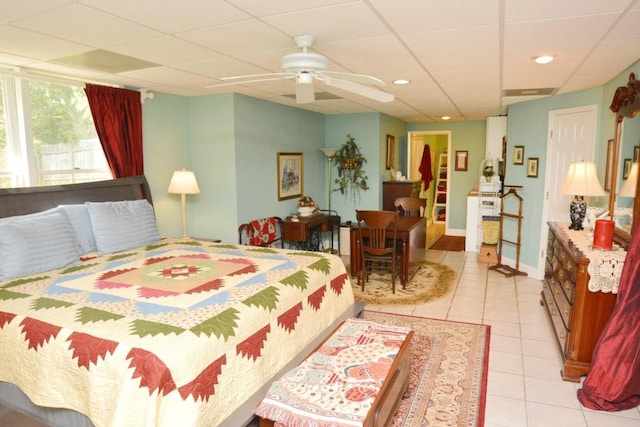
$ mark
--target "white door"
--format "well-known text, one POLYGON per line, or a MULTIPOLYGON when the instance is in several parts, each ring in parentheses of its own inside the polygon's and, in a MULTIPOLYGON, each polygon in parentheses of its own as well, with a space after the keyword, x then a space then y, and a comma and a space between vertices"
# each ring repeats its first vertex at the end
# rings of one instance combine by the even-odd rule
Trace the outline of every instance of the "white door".
POLYGON ((548 229, 547 221, 556 221, 569 222, 569 206, 574 195, 557 195, 557 189, 564 180, 570 162, 579 161, 594 161, 596 134, 597 104, 581 107, 550 111, 549 116, 549 121, 545 183, 545 200, 543 208, 543 218, 547 219, 541 224, 542 228, 540 246, 540 257, 538 267, 538 274, 544 274, 544 261, 546 256, 547 234, 548 229))
POLYGON ((579 161, 594 161, 596 133, 597 105, 590 106, 561 110, 557 110, 549 112, 549 140, 547 152, 546 196, 547 204, 547 221, 569 221, 569 206, 574 195, 557 195, 557 189, 563 181, 567 172, 569 163, 579 161))

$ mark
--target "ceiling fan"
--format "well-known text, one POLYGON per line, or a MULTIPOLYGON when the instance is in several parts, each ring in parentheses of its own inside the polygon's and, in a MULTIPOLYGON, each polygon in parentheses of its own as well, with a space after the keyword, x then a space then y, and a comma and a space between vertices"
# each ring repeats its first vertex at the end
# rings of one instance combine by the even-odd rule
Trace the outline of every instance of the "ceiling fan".
POLYGON ((282 72, 239 76, 224 77, 219 80, 230 82, 206 86, 209 88, 283 79, 295 79, 296 85, 296 102, 300 104, 309 103, 315 101, 314 84, 315 79, 328 86, 332 86, 355 94, 381 102, 390 102, 394 100, 395 96, 372 86, 385 86, 384 82, 374 76, 342 72, 328 71, 328 61, 325 56, 307 51, 314 41, 314 37, 310 35, 299 35, 294 38, 297 45, 303 51, 285 55, 281 60, 282 72))

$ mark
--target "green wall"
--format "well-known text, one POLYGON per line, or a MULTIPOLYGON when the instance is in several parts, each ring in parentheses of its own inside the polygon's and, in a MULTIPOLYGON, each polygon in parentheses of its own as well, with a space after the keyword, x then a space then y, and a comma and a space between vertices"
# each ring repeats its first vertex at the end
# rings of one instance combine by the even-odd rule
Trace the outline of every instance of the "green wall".
MULTIPOLYGON (((449 216, 449 228, 453 230, 459 230, 458 234, 462 234, 466 227, 466 196, 473 187, 474 181, 478 180, 480 163, 484 159, 486 142, 486 121, 466 121, 462 122, 413 123, 407 124, 407 132, 430 131, 451 131, 451 162, 456 150, 467 150, 469 154, 468 161, 468 168, 466 172, 451 170, 450 174, 451 180, 450 187, 449 216)), ((437 169, 437 159, 432 159, 436 164, 437 169)))

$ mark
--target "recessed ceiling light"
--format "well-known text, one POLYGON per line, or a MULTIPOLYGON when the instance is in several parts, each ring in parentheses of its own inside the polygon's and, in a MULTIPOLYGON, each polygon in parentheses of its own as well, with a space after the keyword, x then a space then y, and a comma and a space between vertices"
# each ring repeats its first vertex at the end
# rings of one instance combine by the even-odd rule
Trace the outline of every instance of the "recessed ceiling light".
POLYGON ((441 119, 447 121, 445 120, 450 120, 451 117, 449 116, 442 116, 441 119))
POLYGON ((533 59, 536 63, 541 64, 547 64, 553 61, 556 58, 552 55, 539 55, 541 56, 537 56, 533 57, 533 59))
POLYGON ((393 84, 400 85, 405 85, 410 83, 410 81, 405 79, 398 79, 393 81, 393 84))

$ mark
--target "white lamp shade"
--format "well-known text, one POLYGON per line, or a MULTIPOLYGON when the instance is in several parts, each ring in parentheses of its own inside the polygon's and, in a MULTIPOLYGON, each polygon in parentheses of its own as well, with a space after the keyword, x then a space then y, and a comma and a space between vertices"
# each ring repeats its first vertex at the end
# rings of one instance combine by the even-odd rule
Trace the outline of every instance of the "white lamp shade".
POLYGON ((168 188, 168 193, 183 194, 196 194, 201 193, 195 176, 193 172, 188 170, 182 169, 182 170, 174 172, 168 188))
POLYGON ((327 158, 333 157, 338 150, 339 149, 333 148, 320 148, 321 152, 322 150, 323 152, 327 158))
POLYGON ((562 194, 585 196, 603 196, 606 194, 599 181, 595 163, 591 162, 571 162, 567 174, 563 182, 558 188, 557 193, 562 194))
POLYGON ((636 197, 636 189, 638 178, 638 162, 634 162, 631 167, 629 174, 625 182, 618 193, 618 196, 625 197, 636 197))

